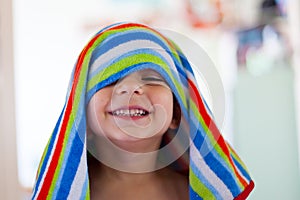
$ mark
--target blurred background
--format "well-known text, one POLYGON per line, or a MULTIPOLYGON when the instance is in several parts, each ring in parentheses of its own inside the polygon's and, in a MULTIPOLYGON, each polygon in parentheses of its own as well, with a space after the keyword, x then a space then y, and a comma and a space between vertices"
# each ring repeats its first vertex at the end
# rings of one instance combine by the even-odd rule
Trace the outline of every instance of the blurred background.
POLYGON ((214 63, 223 82, 225 94, 225 122, 219 126, 228 141, 233 145, 246 164, 255 182, 256 186, 249 198, 254 200, 279 199, 295 200, 300 199, 299 139, 300 119, 300 2, 296 0, 142 0, 46 0, 42 1, 34 0, 0 0, 0 153, 0 199, 29 199, 41 155, 63 106, 71 71, 79 53, 91 36, 101 28, 114 22, 127 21, 141 22, 155 27, 173 30, 192 39, 203 48, 214 63))

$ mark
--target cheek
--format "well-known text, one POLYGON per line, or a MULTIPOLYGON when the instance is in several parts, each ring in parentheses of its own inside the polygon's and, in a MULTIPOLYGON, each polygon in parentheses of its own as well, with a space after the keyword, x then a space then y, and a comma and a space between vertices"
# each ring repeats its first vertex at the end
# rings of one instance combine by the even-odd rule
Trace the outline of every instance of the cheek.
POLYGON ((168 91, 166 91, 159 93, 158 92, 156 93, 153 91, 155 95, 152 100, 153 104, 160 105, 162 107, 163 107, 165 113, 168 118, 172 118, 173 114, 173 99, 172 92, 168 91))
POLYGON ((105 112, 107 104, 107 97, 103 97, 102 95, 98 96, 100 95, 95 94, 91 99, 87 106, 86 114, 87 120, 87 124, 90 129, 95 133, 100 131, 99 128, 99 127, 101 123, 105 118, 105 112))
POLYGON ((99 121, 97 113, 96 109, 95 111, 94 99, 92 98, 88 104, 86 112, 87 122, 87 126, 94 132, 95 132, 98 126, 99 121))

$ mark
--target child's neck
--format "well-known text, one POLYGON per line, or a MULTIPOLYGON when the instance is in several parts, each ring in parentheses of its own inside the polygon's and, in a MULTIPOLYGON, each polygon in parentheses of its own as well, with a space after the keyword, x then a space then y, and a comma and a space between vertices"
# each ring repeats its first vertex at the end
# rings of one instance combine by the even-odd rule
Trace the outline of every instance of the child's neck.
POLYGON ((122 199, 126 200, 145 199, 179 200, 188 199, 188 187, 187 178, 182 176, 171 170, 167 168, 164 168, 156 171, 145 173, 131 173, 119 171, 99 163, 95 165, 90 166, 89 173, 90 175, 91 199, 122 199))
POLYGON ((117 171, 133 173, 133 174, 140 173, 155 171, 157 167, 157 160, 158 150, 161 142, 161 138, 149 138, 132 142, 130 141, 115 141, 109 142, 111 141, 101 139, 98 141, 96 143, 97 152, 100 154, 96 156, 101 162, 113 169, 116 169, 117 171))
POLYGON ((100 176, 102 180, 103 179, 111 181, 116 181, 129 183, 134 184, 139 184, 148 180, 150 180, 156 178, 157 174, 156 171, 152 172, 140 173, 135 173, 120 171, 107 166, 102 164, 99 164, 98 168, 99 178, 100 176))
POLYGON ((111 140, 111 142, 120 148, 126 151, 134 153, 144 153, 151 152, 155 151, 159 149, 162 138, 163 137, 155 137, 151 138, 147 138, 141 139, 134 141, 125 141, 111 140))

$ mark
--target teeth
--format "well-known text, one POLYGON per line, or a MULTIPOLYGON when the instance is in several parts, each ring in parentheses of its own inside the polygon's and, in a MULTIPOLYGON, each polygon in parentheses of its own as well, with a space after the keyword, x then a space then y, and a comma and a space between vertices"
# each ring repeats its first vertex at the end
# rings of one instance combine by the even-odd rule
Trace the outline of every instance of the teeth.
POLYGON ((120 116, 142 116, 146 114, 146 111, 139 109, 126 109, 124 110, 117 110, 112 113, 113 115, 120 116))

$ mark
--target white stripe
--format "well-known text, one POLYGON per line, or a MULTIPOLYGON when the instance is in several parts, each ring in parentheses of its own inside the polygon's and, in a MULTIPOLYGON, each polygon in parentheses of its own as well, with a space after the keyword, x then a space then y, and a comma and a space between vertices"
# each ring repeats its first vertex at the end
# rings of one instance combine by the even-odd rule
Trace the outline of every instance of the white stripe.
POLYGON ((84 144, 84 145, 81 158, 80 161, 77 171, 72 183, 70 190, 69 195, 67 199, 70 200, 80 199, 83 187, 85 182, 87 172, 87 168, 86 159, 87 161, 86 154, 86 144, 84 144))
POLYGON ((191 143, 190 150, 191 155, 190 158, 193 162, 202 173, 202 174, 208 181, 219 193, 222 197, 224 199, 234 199, 231 192, 230 191, 227 187, 220 179, 209 167, 205 162, 203 157, 201 156, 199 152, 194 145, 192 141, 191 143))
MULTIPOLYGON (((45 177, 48 171, 49 166, 52 160, 52 157, 54 153, 55 148, 56 150, 56 145, 58 140, 59 134, 62 124, 63 120, 62 119, 64 119, 65 111, 64 111, 63 115, 60 122, 60 123, 55 140, 53 144, 53 146, 49 156, 47 164, 44 172, 40 172, 40 174, 43 173, 42 177, 40 181, 39 188, 38 186, 37 191, 34 199, 38 199, 37 198, 39 195, 41 188, 44 184, 45 177)), ((45 162, 45 161, 46 160, 42 161, 45 162)), ((43 164, 42 162, 41 165, 43 164)))
POLYGON ((132 40, 125 43, 119 45, 109 50, 103 54, 98 57, 91 66, 90 73, 91 74, 101 66, 107 62, 115 58, 119 57, 128 52, 131 51, 143 48, 147 48, 155 50, 155 51, 161 55, 167 60, 168 64, 172 69, 173 71, 177 72, 175 65, 172 58, 167 52, 166 50, 156 43, 149 40, 132 40))

